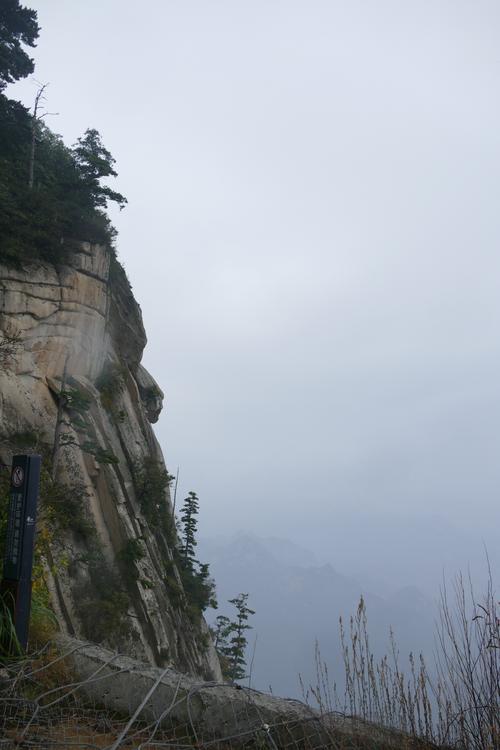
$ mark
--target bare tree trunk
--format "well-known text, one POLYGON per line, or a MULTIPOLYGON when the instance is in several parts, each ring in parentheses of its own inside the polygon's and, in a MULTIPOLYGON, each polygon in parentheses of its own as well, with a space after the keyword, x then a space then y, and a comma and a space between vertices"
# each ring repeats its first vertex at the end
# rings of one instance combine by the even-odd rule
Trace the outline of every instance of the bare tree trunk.
POLYGON ((30 190, 33 190, 34 180, 34 168, 35 160, 36 138, 38 119, 38 110, 40 102, 47 84, 44 84, 38 91, 36 95, 32 119, 31 122, 31 143, 29 167, 29 176, 28 185, 30 190))
POLYGON ((45 99, 44 92, 49 83, 46 83, 41 86, 36 94, 34 108, 31 123, 31 141, 29 165, 29 171, 28 186, 31 191, 34 186, 34 172, 35 162, 36 140, 38 124, 46 115, 56 115, 57 113, 46 112, 42 114, 39 114, 40 102, 45 99))
POLYGON ((36 116, 34 115, 32 120, 31 127, 32 132, 31 135, 31 147, 30 152, 29 171, 29 175, 28 186, 31 191, 33 189, 34 179, 34 169, 35 155, 36 133, 36 116))

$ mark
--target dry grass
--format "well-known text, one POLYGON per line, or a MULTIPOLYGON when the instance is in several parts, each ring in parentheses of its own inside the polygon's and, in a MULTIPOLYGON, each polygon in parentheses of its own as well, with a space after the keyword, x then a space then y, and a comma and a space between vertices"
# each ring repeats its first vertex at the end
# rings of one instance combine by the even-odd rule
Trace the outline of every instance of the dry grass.
POLYGON ((392 631, 390 635, 391 653, 375 661, 370 645, 366 609, 362 598, 355 616, 351 617, 348 630, 340 619, 340 639, 343 661, 345 688, 340 692, 321 656, 318 644, 315 651, 316 685, 302 686, 304 699, 315 703, 323 713, 338 711, 405 732, 410 736, 444 747, 451 747, 463 750, 500 750, 500 606, 494 591, 491 570, 488 570, 487 588, 483 596, 477 598, 470 580, 460 576, 454 582, 452 595, 443 587, 441 596, 436 661, 431 676, 422 654, 417 658, 411 653, 405 667, 401 667, 398 649, 392 631))

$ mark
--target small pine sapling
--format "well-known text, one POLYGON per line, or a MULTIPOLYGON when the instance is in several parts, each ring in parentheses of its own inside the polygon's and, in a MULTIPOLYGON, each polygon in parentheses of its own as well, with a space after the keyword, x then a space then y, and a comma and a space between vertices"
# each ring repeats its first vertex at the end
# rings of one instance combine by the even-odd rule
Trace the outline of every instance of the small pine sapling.
POLYGON ((246 631, 253 628, 248 623, 249 616, 256 613, 247 606, 248 594, 242 593, 228 602, 236 607, 237 615, 235 621, 231 621, 228 617, 221 615, 217 617, 215 627, 211 630, 214 638, 214 644, 219 656, 224 677, 232 681, 244 679, 246 675, 246 659, 245 655, 247 644, 246 631))

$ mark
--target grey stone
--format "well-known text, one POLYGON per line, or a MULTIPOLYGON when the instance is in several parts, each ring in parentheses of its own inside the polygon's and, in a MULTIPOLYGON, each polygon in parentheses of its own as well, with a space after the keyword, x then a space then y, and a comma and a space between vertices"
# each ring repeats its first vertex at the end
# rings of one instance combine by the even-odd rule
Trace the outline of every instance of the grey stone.
POLYGON ((343 747, 385 750, 424 748, 430 750, 431 746, 401 733, 337 713, 322 714, 300 701, 285 699, 242 687, 218 682, 202 682, 170 668, 164 670, 146 665, 95 645, 64 638, 60 643, 62 650, 67 653, 76 681, 80 681, 79 691, 95 705, 101 705, 107 709, 131 716, 143 722, 154 723, 166 729, 180 730, 180 736, 190 735, 200 746, 205 742, 230 740, 229 747, 265 747, 326 748, 343 747))
MULTIPOLYGON (((0 265, 0 332, 20 333, 22 346, 7 368, 0 370, 0 461, 7 464, 12 455, 11 434, 33 432, 48 446, 53 445, 58 403, 65 362, 70 383, 91 399, 85 432, 73 425, 65 413, 63 437, 70 445, 60 452, 57 476, 70 483, 76 476, 88 493, 90 511, 105 558, 118 574, 124 573, 119 556, 128 541, 141 539, 144 556, 136 562, 137 580, 123 581, 122 588, 130 593, 128 619, 131 634, 126 647, 129 653, 158 665, 169 663, 190 674, 209 679, 221 677, 218 660, 204 621, 194 625, 186 610, 180 579, 175 567, 169 572, 179 590, 174 601, 165 584, 165 560, 172 568, 172 551, 166 538, 150 532, 133 484, 137 465, 148 456, 164 468, 164 459, 150 423, 158 419, 164 394, 140 363, 146 340, 141 313, 123 271, 111 259, 110 251, 105 247, 83 243, 67 265, 59 266, 39 262, 25 263, 21 269, 0 265), (114 394, 112 414, 101 398, 95 382, 106 364, 119 369, 123 387, 114 394), (118 458, 116 465, 100 462, 81 447, 88 439, 101 450, 118 458)), ((86 576, 84 562, 90 551, 88 543, 66 530, 58 535, 51 548, 46 573, 52 601, 63 631, 82 636, 74 589, 86 576)), ((168 488, 163 498, 167 508, 171 508, 168 488)), ((114 642, 110 632, 108 645, 114 642)))

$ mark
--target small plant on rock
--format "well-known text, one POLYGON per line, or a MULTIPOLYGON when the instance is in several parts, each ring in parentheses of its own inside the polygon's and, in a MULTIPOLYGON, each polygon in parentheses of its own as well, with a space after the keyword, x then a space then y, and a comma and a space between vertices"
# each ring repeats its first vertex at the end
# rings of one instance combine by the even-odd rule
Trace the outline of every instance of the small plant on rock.
POLYGON ((245 655, 247 644, 246 631, 252 628, 248 623, 249 617, 256 612, 247 606, 248 593, 242 593, 228 602, 236 607, 236 619, 232 621, 227 616, 219 615, 216 619, 216 623, 212 630, 214 644, 219 656, 224 677, 232 681, 244 679, 246 675, 246 659, 245 655))

